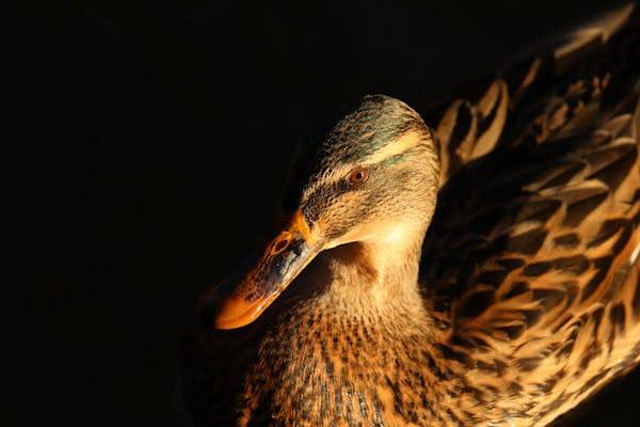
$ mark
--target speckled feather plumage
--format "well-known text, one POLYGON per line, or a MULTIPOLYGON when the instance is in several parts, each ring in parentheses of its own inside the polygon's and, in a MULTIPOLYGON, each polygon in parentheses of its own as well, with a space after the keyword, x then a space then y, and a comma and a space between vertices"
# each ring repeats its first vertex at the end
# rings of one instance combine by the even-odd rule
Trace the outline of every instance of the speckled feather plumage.
MULTIPOLYGON (((356 242, 324 253, 302 273, 298 290, 293 285, 259 320, 240 330, 214 332, 205 326, 188 344, 184 366, 184 389, 193 425, 546 425, 640 362, 640 264, 637 253, 640 242, 640 105, 638 101, 640 49, 637 21, 623 26, 619 12, 616 19, 603 21, 600 32, 579 31, 543 47, 540 54, 521 58, 501 76, 423 115, 433 126, 439 144, 441 169, 437 208, 423 245, 420 240, 411 245, 402 261, 408 271, 420 262, 420 287, 396 290, 389 281, 385 305, 373 304, 365 285, 382 275, 367 260, 371 255, 356 242)), ((324 160, 312 173, 329 174, 332 166, 345 161, 349 137, 335 132, 340 151, 327 148, 324 160)), ((367 135, 372 112, 397 111, 380 99, 390 110, 373 110, 337 126, 367 135)))

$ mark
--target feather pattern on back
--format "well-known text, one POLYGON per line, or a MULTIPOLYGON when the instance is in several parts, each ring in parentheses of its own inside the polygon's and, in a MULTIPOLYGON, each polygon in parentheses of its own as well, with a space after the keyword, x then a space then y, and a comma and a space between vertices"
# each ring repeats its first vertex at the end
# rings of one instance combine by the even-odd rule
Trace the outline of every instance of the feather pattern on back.
POLYGON ((640 293, 638 279, 638 253, 640 246, 640 186, 638 74, 640 51, 637 22, 623 26, 633 10, 629 5, 599 23, 576 31, 544 54, 521 60, 502 77, 491 82, 477 101, 455 100, 444 112, 435 131, 441 145, 442 171, 439 204, 425 243, 421 268, 425 295, 448 327, 444 337, 452 351, 464 355, 459 365, 468 381, 502 397, 495 405, 503 407, 505 419, 532 420, 545 425, 640 360, 640 293))

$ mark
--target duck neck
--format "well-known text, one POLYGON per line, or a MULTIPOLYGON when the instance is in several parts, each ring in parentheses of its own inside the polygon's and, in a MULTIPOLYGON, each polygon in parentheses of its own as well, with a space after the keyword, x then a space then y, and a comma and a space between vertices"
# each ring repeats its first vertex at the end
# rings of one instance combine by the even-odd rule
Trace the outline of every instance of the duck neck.
POLYGON ((402 227, 398 226, 376 237, 334 249, 328 254, 331 260, 329 264, 332 273, 333 281, 330 292, 337 299, 347 304, 351 313, 358 310, 386 312, 395 308, 423 310, 418 283, 418 273, 422 242, 427 227, 402 227))

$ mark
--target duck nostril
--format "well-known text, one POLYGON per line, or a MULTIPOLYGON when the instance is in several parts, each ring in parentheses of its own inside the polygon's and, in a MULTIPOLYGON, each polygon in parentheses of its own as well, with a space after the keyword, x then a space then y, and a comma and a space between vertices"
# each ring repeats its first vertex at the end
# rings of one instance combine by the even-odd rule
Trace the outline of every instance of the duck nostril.
POLYGON ((291 236, 287 233, 286 233, 280 237, 274 244, 272 248, 272 254, 276 254, 280 252, 285 249, 289 244, 291 240, 291 236))

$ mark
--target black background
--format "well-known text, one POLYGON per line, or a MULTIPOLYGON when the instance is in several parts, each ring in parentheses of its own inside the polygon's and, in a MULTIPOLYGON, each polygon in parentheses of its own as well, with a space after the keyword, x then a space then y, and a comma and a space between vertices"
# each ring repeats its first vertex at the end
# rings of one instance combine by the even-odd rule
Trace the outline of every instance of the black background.
MULTIPOLYGON (((13 178, 29 188, 18 195, 28 208, 19 214, 28 225, 20 230, 28 259, 27 283, 19 285, 26 291, 26 329, 17 331, 18 344, 10 348, 21 368, 8 367, 16 380, 1 407, 11 426, 64 422, 68 425, 172 425, 173 365, 200 290, 224 274, 250 248, 271 217, 294 142, 341 105, 367 93, 384 93, 404 100, 418 109, 455 85, 491 72, 504 60, 534 42, 587 17, 611 3, 605 0, 449 1, 348 1, 279 3, 240 1, 125 2, 69 0, 39 4, 22 2, 5 15, 9 30, 6 68, 13 72, 8 82, 16 98, 9 116, 19 131, 11 142, 22 149, 20 172, 13 178)), ((632 425, 640 381, 637 373, 590 404, 569 424, 590 425, 632 425)))

